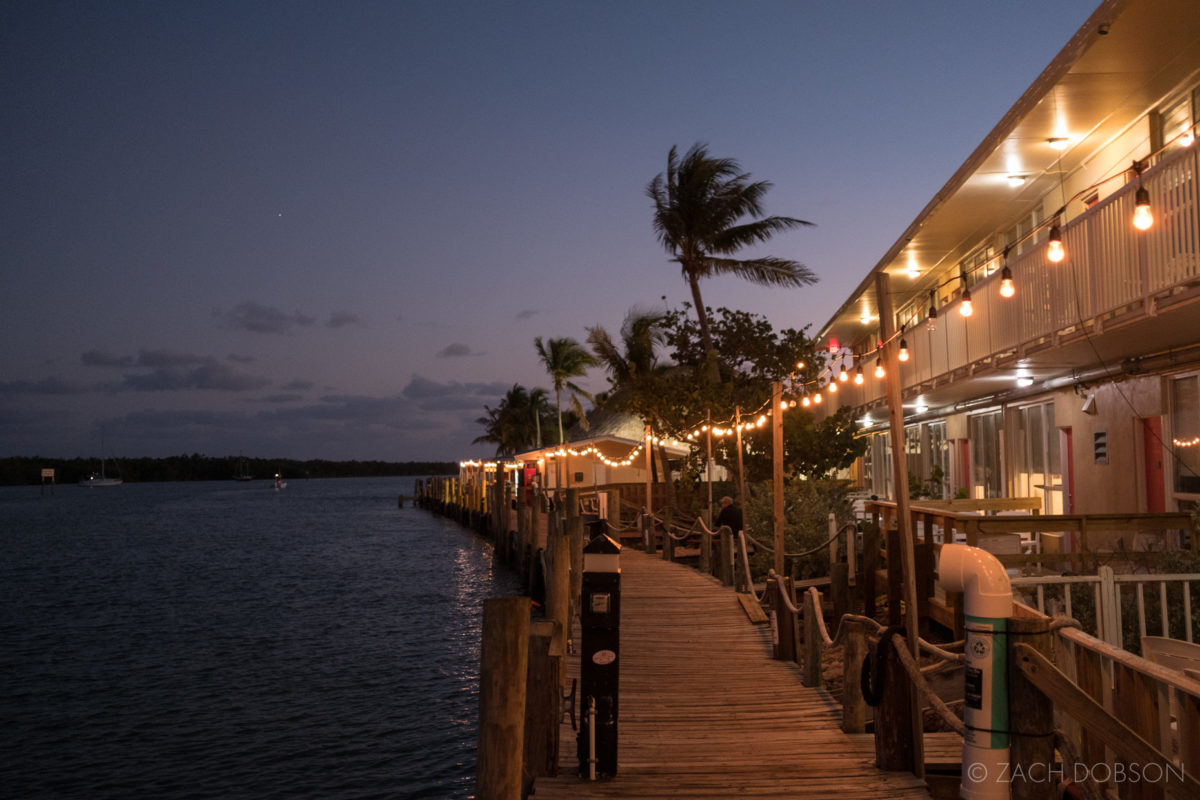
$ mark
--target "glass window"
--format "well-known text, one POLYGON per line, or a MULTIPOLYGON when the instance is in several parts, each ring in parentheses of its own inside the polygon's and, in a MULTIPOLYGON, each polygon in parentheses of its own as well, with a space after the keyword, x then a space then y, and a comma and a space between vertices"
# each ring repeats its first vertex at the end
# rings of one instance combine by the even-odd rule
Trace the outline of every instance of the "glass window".
POLYGON ((1000 419, 1000 411, 972 416, 969 421, 969 430, 971 457, 971 498, 980 499, 1003 496, 1003 486, 1000 456, 1000 437, 1002 430, 1000 419))
POLYGON ((1173 484, 1175 493, 1200 494, 1200 377, 1193 375, 1172 380, 1170 387, 1170 419, 1173 484))
POLYGON ((1063 506, 1060 434, 1054 423, 1054 405, 1050 403, 1018 408, 1013 415, 1015 426, 1012 444, 1013 491, 1017 497, 1042 497, 1044 512, 1051 514, 1062 513, 1063 506))

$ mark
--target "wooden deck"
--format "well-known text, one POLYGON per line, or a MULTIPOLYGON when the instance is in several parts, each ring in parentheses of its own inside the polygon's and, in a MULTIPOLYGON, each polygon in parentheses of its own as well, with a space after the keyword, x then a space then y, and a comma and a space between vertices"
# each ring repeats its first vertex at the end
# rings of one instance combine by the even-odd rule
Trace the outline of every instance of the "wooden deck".
MULTIPOLYGON (((847 735, 840 730, 840 708, 824 690, 803 687, 797 665, 772 660, 769 625, 751 625, 732 590, 688 568, 628 548, 621 554, 622 580, 620 704, 617 777, 592 783, 579 779, 575 734, 568 723, 562 727, 559 777, 536 779, 535 800, 584 800, 588 798, 838 798, 842 800, 931 797, 925 784, 909 773, 883 772, 874 766, 874 744, 871 735, 847 735)), ((571 676, 578 676, 578 656, 570 657, 571 676)))

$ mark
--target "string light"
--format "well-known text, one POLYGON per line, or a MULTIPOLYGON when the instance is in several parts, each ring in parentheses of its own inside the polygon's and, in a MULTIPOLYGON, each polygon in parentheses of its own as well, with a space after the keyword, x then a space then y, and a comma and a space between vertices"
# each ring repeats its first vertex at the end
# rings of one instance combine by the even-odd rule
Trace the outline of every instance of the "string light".
MULTIPOLYGON (((837 382, 830 380, 827 385, 827 391, 832 394, 836 394, 839 390, 837 382)), ((845 374, 843 369, 843 375, 845 374)))
POLYGON ((999 294, 1004 298, 1012 298, 1015 294, 1015 286, 1010 268, 1006 264, 1003 268, 1001 275, 1001 281, 999 290, 999 294))
POLYGON ((1182 448, 1188 448, 1200 445, 1200 435, 1189 440, 1173 439, 1174 446, 1182 448))
POLYGON ((963 290, 959 310, 962 317, 970 317, 973 313, 973 307, 970 290, 967 284, 967 276, 965 272, 961 272, 960 276, 963 286, 963 290))
POLYGON ((1153 225, 1154 219, 1150 204, 1149 192, 1142 186, 1141 176, 1144 168, 1141 162, 1135 161, 1132 168, 1138 177, 1138 188, 1135 194, 1135 207, 1132 222, 1134 228, 1140 231, 1146 231, 1153 225))
POLYGON ((854 378, 854 383, 857 385, 862 385, 864 382, 864 377, 861 365, 856 368, 856 372, 854 378))
POLYGON ((885 376, 885 372, 881 358, 877 358, 875 367, 874 374, 876 378, 881 379, 885 376))
POLYGON ((820 405, 822 402, 822 396, 820 392, 816 392, 813 396, 812 402, 816 405, 820 405))
POLYGON ((849 380, 849 376, 844 364, 841 367, 840 373, 838 377, 838 381, 844 383, 849 380))
POLYGON ((1066 252, 1063 244, 1061 230, 1056 216, 1055 222, 1050 229, 1047 256, 1050 261, 1054 263, 1060 263, 1065 257, 1066 252))
POLYGON ((899 349, 898 358, 900 362, 907 362, 910 357, 906 340, 901 337, 899 349))
POLYGON ((933 333, 936 328, 937 311, 936 306, 936 290, 930 290, 930 307, 927 319, 927 328, 928 332, 933 333))

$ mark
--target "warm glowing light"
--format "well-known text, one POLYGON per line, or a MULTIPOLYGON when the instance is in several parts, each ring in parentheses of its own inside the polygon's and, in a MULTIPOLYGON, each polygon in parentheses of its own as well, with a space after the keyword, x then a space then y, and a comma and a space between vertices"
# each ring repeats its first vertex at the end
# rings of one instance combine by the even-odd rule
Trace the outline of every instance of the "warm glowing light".
POLYGON ((1189 440, 1173 439, 1174 446, 1182 448, 1188 448, 1200 445, 1200 435, 1189 440))
POLYGON ((1032 386, 1034 382, 1033 378, 1027 376, 1017 377, 1017 385, 1023 388, 1032 386))
POLYGON ((1027 178, 1023 175, 1009 175, 1007 178, 1008 185, 1013 188, 1019 187, 1025 184, 1027 178))
POLYGON ((900 347, 898 357, 900 362, 907 362, 910 358, 906 340, 902 338, 900 342, 900 347))
POLYGON ((1002 277, 999 290, 999 294, 1005 298, 1012 298, 1015 294, 1015 287, 1010 268, 1006 265, 1002 271, 1002 277))
POLYGON ((797 362, 797 369, 799 370, 803 370, 805 366, 805 362, 801 361, 797 362))
POLYGON ((849 378, 847 371, 844 365, 843 365, 839 374, 838 379, 839 382, 847 382, 849 378))
POLYGON ((885 376, 885 371, 881 360, 877 360, 874 372, 875 377, 881 379, 885 376))
POLYGON ((813 403, 817 405, 821 404, 823 399, 822 394, 818 392, 813 395, 813 403))
POLYGON ((854 383, 857 385, 862 385, 864 382, 864 377, 863 372, 861 366, 856 368, 856 373, 854 377, 854 383))
POLYGON ((1065 249, 1062 242, 1061 228, 1056 224, 1050 228, 1047 256, 1050 261, 1057 264, 1065 259, 1065 249))
POLYGON ((831 380, 827 385, 827 391, 832 394, 837 393, 839 389, 837 383, 831 380))
POLYGON ((1135 196, 1135 209, 1132 222, 1133 226, 1138 230, 1143 231, 1148 230, 1153 224, 1154 220, 1150 205, 1149 192, 1143 187, 1139 187, 1135 196))
POLYGON ((959 309, 961 316, 966 317, 972 316, 973 312, 973 306, 969 289, 964 289, 959 309))
POLYGON ((811 400, 807 395, 803 397, 801 402, 803 407, 808 408, 811 404, 811 400))
POLYGON ((1069 137, 1053 137, 1047 140, 1048 145, 1058 151, 1066 150, 1070 142, 1069 137))
POLYGON ((871 324, 872 317, 869 311, 864 309, 860 317, 860 322, 865 325, 871 324))
POLYGON ((1184 147, 1190 147, 1195 141, 1195 135, 1193 129, 1187 127, 1180 139, 1180 144, 1184 147))

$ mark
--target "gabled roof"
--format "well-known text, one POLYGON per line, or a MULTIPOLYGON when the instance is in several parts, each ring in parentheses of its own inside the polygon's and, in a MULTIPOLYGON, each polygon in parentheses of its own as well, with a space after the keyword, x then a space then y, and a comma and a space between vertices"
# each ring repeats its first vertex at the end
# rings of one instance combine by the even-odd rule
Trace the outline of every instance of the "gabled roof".
MULTIPOLYGON (((604 409, 593 409, 587 416, 589 424, 587 431, 578 423, 567 432, 568 441, 564 447, 577 451, 593 445, 609 458, 624 458, 629 450, 644 443, 645 435, 645 423, 635 415, 604 409)), ((529 460, 559 450, 558 444, 516 455, 516 459, 529 460)), ((690 446, 683 443, 664 442, 663 446, 671 456, 681 456, 690 452, 690 446)))

